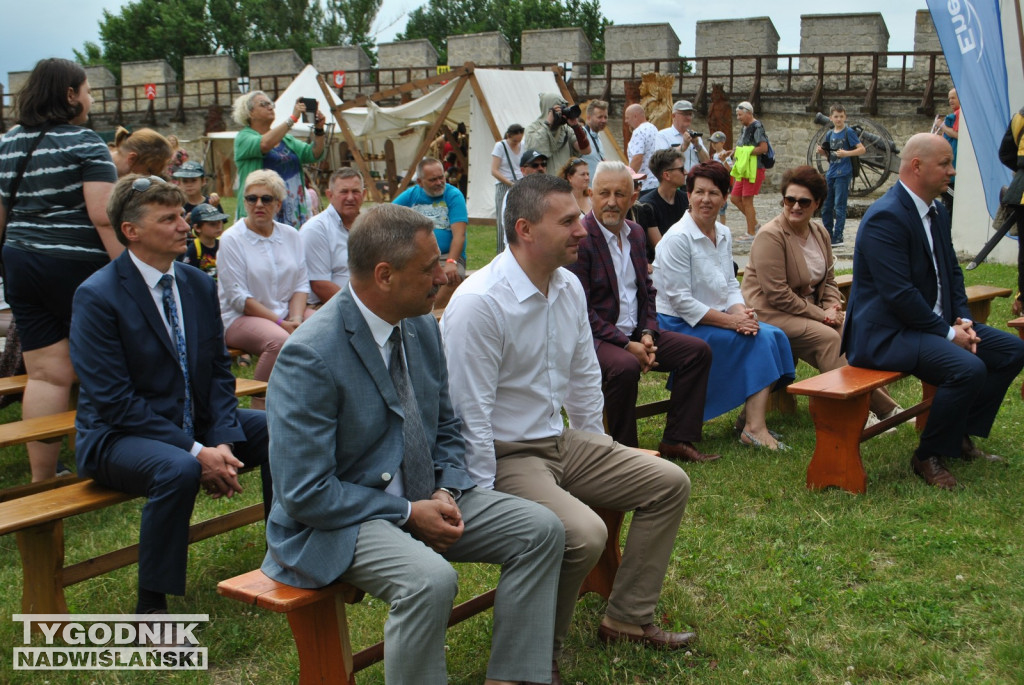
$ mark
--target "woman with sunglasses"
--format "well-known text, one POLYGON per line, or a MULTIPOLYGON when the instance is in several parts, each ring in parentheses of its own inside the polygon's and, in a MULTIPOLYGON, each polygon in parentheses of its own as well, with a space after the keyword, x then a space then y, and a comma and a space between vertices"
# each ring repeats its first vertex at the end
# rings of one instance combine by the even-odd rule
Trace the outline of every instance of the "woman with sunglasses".
MULTIPOLYGON (((67 411, 71 386, 76 379, 70 359, 68 339, 73 293, 85 279, 123 251, 108 218, 105 205, 118 176, 106 143, 94 132, 85 127, 93 101, 84 68, 68 60, 52 58, 39 61, 15 99, 17 124, 0 139, 0 230, 4 230, 3 257, 6 293, 20 336, 28 380, 23 400, 22 417, 27 419, 67 411)), ((27 445, 33 482, 56 476, 60 441, 51 443, 31 442, 27 445)))
MULTIPOLYGON (((242 196, 248 214, 223 233, 217 257, 219 297, 226 344, 260 356, 254 371, 255 380, 268 380, 280 349, 289 336, 314 311, 306 306, 310 290, 301 238, 295 228, 274 220, 285 194, 285 185, 279 175, 269 170, 257 170, 249 174, 242 196)), ((254 398, 252 408, 264 409, 262 399, 254 398)))
POLYGON ((744 410, 736 424, 741 434, 740 443, 772 450, 789 449, 766 425, 765 417, 771 388, 794 380, 795 371, 791 350, 785 335, 780 329, 760 322, 757 313, 744 302, 733 268, 730 230, 716 220, 729 195, 729 174, 722 165, 709 160, 692 168, 687 177, 689 208, 681 220, 669 229, 658 243, 652 279, 657 291, 656 303, 660 328, 698 337, 707 342, 712 350, 712 361, 703 419, 709 420, 744 404, 744 410))
POLYGON ((577 157, 569 160, 560 172, 560 176, 569 183, 572 188, 572 193, 581 211, 581 216, 588 214, 592 208, 589 167, 585 160, 577 157))
MULTIPOLYGON (((275 105, 264 91, 254 91, 237 97, 233 107, 233 118, 243 129, 238 132, 234 142, 234 159, 238 172, 238 188, 244 188, 249 174, 260 169, 274 170, 284 181, 286 193, 278 210, 277 220, 293 227, 299 227, 314 214, 309 206, 304 187, 302 165, 318 162, 323 158, 325 150, 325 114, 320 110, 316 110, 312 144, 303 142, 289 134, 307 111, 302 97, 297 100, 292 113, 275 124, 275 105)), ((247 206, 240 201, 237 205, 237 217, 246 217, 247 206)))
MULTIPOLYGON (((834 260, 829 233, 820 222, 812 220, 827 196, 826 180, 812 166, 801 166, 786 171, 781 180, 782 211, 774 220, 762 226, 754 240, 742 282, 742 296, 763 321, 781 328, 787 335, 794 355, 822 372, 845 366, 847 358, 840 354, 842 328, 845 314, 840 293, 834 278, 834 260)), ((883 388, 872 392, 868 426, 903 410, 883 388)))

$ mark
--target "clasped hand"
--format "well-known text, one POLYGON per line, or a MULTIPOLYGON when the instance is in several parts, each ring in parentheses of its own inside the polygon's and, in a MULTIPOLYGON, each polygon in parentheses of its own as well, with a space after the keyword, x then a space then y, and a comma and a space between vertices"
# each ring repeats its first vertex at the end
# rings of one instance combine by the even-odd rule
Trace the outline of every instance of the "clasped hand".
POLYGON ((648 335, 644 335, 640 342, 630 341, 627 345, 625 349, 636 357, 640 365, 641 372, 644 373, 657 367, 658 364, 655 358, 655 354, 658 348, 653 343, 653 339, 648 335))
POLYGON ((244 464, 233 455, 230 447, 226 443, 213 447, 207 446, 202 448, 196 457, 202 468, 200 482, 205 491, 215 500, 223 496, 230 498, 236 493, 242 493, 242 488, 238 480, 238 469, 243 468, 244 464))
POLYGON ((443 553, 459 540, 464 530, 464 525, 459 507, 452 497, 444 491, 436 490, 429 500, 420 500, 412 502, 410 515, 406 525, 412 535, 437 552, 443 553))
POLYGON ((958 317, 953 327, 954 333, 953 343, 971 352, 976 354, 977 350, 977 343, 981 340, 973 328, 973 323, 969 321, 965 321, 958 317))
POLYGON ((746 307, 741 310, 730 314, 731 319, 735 331, 745 335, 756 335, 759 330, 759 324, 756 312, 752 309, 746 307))

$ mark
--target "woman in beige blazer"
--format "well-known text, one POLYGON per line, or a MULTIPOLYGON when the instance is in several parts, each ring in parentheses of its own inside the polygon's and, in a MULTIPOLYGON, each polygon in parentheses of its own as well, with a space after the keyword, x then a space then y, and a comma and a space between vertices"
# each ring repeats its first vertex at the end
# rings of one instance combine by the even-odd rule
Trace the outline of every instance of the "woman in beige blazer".
MULTIPOLYGON (((747 305, 755 310, 761 320, 781 328, 787 335, 794 355, 822 372, 845 366, 847 358, 840 354, 841 334, 845 314, 841 296, 834 278, 834 259, 828 233, 822 224, 812 219, 828 193, 825 179, 811 166, 801 166, 785 171, 781 182, 782 212, 759 230, 753 243, 742 281, 742 293, 747 305)), ((868 426, 902 410, 883 388, 872 393, 868 426)))

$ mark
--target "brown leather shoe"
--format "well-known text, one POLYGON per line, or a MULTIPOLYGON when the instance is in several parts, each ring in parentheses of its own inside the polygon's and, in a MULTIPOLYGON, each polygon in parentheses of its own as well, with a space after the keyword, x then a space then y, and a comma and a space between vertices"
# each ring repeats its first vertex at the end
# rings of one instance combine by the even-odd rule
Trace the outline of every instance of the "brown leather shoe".
POLYGON ((965 436, 962 441, 962 445, 961 449, 960 458, 966 461, 973 461, 978 459, 982 459, 995 462, 1006 462, 1005 458, 998 455, 987 453, 978 448, 969 436, 965 436))
POLYGON ((634 635, 616 630, 601 624, 598 629, 598 637, 602 642, 609 644, 616 642, 632 642, 641 643, 647 646, 668 649, 678 649, 688 647, 695 641, 697 636, 694 632, 667 632, 652 623, 639 626, 643 631, 643 635, 634 635))
POLYGON ((659 445, 659 451, 662 457, 678 461, 693 462, 707 462, 714 461, 722 457, 718 454, 705 454, 698 451, 690 442, 683 442, 676 444, 668 444, 662 441, 659 445))
POLYGON ((957 481, 944 465, 937 455, 921 457, 915 452, 911 460, 911 464, 915 473, 921 477, 930 485, 949 490, 956 489, 957 481))
MULTIPOLYGON (((551 685, 562 685, 562 679, 561 679, 557 660, 552 660, 552 664, 551 685)), ((523 681, 521 685, 543 685, 545 684, 523 681)))

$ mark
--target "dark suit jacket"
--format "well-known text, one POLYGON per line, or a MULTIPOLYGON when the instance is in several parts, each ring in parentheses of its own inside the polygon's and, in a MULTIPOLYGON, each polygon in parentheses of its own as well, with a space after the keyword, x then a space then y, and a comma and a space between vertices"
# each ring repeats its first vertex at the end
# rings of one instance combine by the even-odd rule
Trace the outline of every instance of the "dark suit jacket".
POLYGON ((177 353, 146 283, 126 252, 94 274, 81 285, 74 296, 70 341, 71 360, 82 383, 76 417, 76 459, 81 472, 89 474, 108 441, 121 435, 145 437, 190 451, 194 441, 210 445, 240 442, 246 439, 236 413, 235 383, 224 341, 215 281, 194 267, 175 262, 174 271, 179 291, 193 394, 195 438, 189 437, 181 428, 185 399, 184 376, 179 366, 177 353))
MULTIPOLYGON (((384 492, 401 466, 404 449, 402 404, 374 338, 349 289, 345 287, 289 337, 278 358, 269 384, 267 405, 274 501, 267 525, 268 552, 262 567, 265 573, 279 582, 300 587, 320 587, 335 580, 348 569, 354 554, 360 524, 373 518, 399 522, 407 514, 407 499, 384 492)), ((432 439, 436 486, 467 490, 475 486, 464 466, 464 441, 449 398, 447 366, 437 322, 431 314, 403 320, 407 366, 428 441, 432 439)))
MULTIPOLYGON (((583 286, 587 298, 589 318, 596 346, 601 340, 623 347, 630 339, 615 327, 620 314, 618 284, 607 242, 592 211, 581 220, 588 234, 579 244, 577 261, 566 267, 577 275, 583 286)), ((627 220, 630 230, 628 238, 630 245, 630 256, 636 280, 638 309, 637 328, 658 331, 656 305, 656 292, 648 272, 648 262, 645 249, 646 239, 643 228, 627 220)))
POLYGON ((843 346, 852 365, 906 372, 917 365, 921 336, 934 335, 945 337, 956 318, 970 318, 962 274, 952 246, 949 217, 944 207, 935 202, 938 214, 932 223, 936 230, 936 256, 942 287, 942 318, 931 311, 937 298, 936 276, 925 228, 912 198, 898 182, 880 199, 873 204, 863 218, 856 240, 853 283, 844 330, 843 346))

